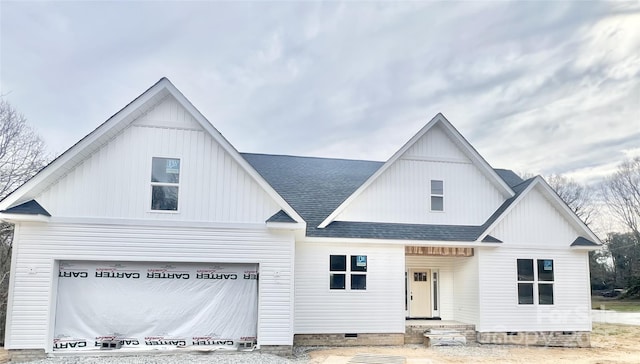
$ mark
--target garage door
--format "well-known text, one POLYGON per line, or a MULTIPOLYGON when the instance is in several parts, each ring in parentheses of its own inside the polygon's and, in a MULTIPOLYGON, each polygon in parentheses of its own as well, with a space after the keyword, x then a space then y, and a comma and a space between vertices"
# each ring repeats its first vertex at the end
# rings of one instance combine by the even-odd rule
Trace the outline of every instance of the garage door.
POLYGON ((258 273, 256 264, 217 264, 117 262, 86 262, 62 261, 59 265, 57 298, 53 348, 57 350, 94 350, 107 345, 125 348, 156 349, 190 346, 236 349, 239 342, 256 341, 257 331, 258 273))

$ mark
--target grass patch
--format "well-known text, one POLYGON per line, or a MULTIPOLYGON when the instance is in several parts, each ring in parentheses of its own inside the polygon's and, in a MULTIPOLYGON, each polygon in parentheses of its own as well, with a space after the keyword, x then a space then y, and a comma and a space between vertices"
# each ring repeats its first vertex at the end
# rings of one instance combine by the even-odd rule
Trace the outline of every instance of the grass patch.
POLYGON ((640 299, 625 299, 609 298, 598 296, 592 296, 592 309, 599 309, 603 308, 607 310, 613 310, 619 312, 640 312, 640 299))

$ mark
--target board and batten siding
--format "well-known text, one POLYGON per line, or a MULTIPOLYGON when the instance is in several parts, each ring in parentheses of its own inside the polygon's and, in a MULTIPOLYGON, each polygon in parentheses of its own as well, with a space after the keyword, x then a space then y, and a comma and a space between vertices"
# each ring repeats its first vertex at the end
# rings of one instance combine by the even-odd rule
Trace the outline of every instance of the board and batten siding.
POLYGON ((529 192, 505 217, 489 234, 503 241, 508 245, 516 244, 520 246, 545 247, 560 247, 568 249, 571 244, 580 234, 567 220, 545 197, 536 187, 529 192))
POLYGON ((293 319, 293 265, 294 239, 292 233, 275 233, 261 226, 236 228, 136 225, 70 224, 52 223, 22 223, 17 227, 14 246, 15 260, 7 335, 5 343, 7 349, 42 349, 51 350, 51 335, 53 327, 57 281, 55 262, 61 260, 89 261, 93 260, 108 261, 230 263, 239 262, 258 263, 260 272, 259 291, 258 344, 263 345, 292 345, 293 319))
POLYGON ((296 243, 295 280, 295 334, 365 333, 404 333, 404 247, 361 244, 307 243, 303 241, 296 243), (367 283, 366 290, 329 290, 329 255, 367 255, 367 283))
POLYGON ((478 249, 480 268, 480 319, 476 329, 481 332, 530 331, 591 331, 591 326, 590 308, 591 310, 588 258, 588 252, 564 249, 508 248, 507 246, 493 249, 478 249), (517 278, 517 259, 554 259, 554 305, 518 305, 517 278))
POLYGON ((481 225, 503 203, 504 198, 492 183, 448 137, 438 126, 430 130, 424 135, 357 197, 335 219, 342 221, 362 221, 396 223, 474 225, 481 225), (430 180, 444 180, 444 211, 432 212, 430 204, 431 189, 430 180))
POLYGON ((426 256, 406 256, 406 270, 423 268, 439 271, 439 310, 441 319, 446 320, 454 320, 474 325, 477 321, 478 310, 479 304, 478 299, 478 260, 476 256, 470 257, 448 257, 426 256))
POLYGON ((245 222, 262 223, 280 209, 276 203, 240 165, 170 97, 169 97, 116 136, 38 196, 36 200, 54 216, 83 217, 99 217, 185 221, 245 222), (151 165, 153 157, 180 158, 180 176, 178 212, 163 212, 151 211, 151 165))

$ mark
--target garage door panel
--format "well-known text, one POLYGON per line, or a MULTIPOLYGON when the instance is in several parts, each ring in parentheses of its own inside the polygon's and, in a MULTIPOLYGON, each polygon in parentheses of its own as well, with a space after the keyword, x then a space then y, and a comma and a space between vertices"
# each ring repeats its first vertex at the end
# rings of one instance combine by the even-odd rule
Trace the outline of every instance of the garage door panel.
POLYGON ((53 350, 70 350, 95 349, 102 340, 117 340, 125 347, 142 348, 165 346, 202 345, 236 348, 238 341, 248 341, 256 339, 258 288, 257 264, 136 263, 96 262, 60 262, 53 350))

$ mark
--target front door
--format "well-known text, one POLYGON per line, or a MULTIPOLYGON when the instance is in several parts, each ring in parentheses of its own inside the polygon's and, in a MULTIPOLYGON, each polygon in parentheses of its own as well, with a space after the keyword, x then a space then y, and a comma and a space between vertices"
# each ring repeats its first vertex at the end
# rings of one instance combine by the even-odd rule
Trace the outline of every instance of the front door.
POLYGON ((410 299, 409 310, 410 308, 409 317, 432 317, 431 308, 431 291, 430 270, 424 269, 420 270, 411 270, 409 278, 410 282, 410 299))

